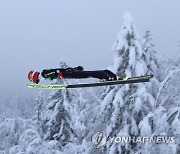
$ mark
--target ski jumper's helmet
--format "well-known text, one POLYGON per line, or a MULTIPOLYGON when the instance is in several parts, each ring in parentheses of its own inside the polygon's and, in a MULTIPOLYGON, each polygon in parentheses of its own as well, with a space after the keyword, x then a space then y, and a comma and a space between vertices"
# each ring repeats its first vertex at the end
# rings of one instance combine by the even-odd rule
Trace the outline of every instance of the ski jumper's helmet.
POLYGON ((34 83, 38 83, 40 81, 39 76, 40 73, 36 70, 31 70, 28 74, 28 79, 34 83))

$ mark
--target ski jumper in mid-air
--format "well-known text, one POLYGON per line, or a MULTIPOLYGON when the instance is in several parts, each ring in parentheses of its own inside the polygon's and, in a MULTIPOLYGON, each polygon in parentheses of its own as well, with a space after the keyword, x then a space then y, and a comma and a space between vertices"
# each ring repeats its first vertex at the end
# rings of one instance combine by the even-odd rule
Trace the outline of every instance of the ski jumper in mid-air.
POLYGON ((108 70, 104 70, 88 71, 84 71, 84 68, 82 66, 78 66, 78 67, 58 68, 54 69, 44 69, 41 73, 36 70, 31 70, 28 74, 28 78, 31 82, 39 84, 38 83, 40 82, 41 76, 46 79, 52 80, 55 79, 74 79, 91 78, 96 78, 102 80, 110 81, 115 80, 117 80, 117 76, 112 72, 108 70))

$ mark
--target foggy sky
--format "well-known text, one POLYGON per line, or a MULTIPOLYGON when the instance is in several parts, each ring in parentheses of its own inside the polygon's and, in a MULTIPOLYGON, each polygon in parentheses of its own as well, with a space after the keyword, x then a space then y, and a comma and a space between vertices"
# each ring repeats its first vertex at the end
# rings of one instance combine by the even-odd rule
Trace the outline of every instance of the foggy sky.
POLYGON ((180 38, 180 30, 179 32, 180 22, 179 18, 180 12, 180 2, 177 0, 149 0, 151 1, 143 0, 31 0, 27 1, 23 0, 0 0, 0 73, 1 77, 0 84, 10 88, 21 89, 25 88, 28 82, 27 78, 27 74, 30 69, 37 69, 41 70, 45 68, 52 68, 57 67, 61 58, 63 58, 71 66, 82 65, 88 69, 103 69, 112 64, 113 60, 113 56, 111 48, 122 25, 122 17, 125 10, 130 11, 135 20, 135 24, 141 36, 144 35, 144 31, 148 28, 152 32, 156 51, 160 54, 165 54, 168 56, 174 56, 178 50, 178 45, 180 38))

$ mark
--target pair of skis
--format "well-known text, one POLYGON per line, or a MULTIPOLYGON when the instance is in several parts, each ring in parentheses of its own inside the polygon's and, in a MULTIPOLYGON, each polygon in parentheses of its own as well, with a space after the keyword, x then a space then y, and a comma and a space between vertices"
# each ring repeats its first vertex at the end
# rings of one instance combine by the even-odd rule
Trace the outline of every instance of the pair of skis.
POLYGON ((74 84, 70 85, 72 84, 63 85, 65 84, 28 84, 27 87, 30 88, 48 89, 58 89, 75 88, 91 87, 102 86, 115 85, 122 84, 139 83, 145 82, 149 82, 149 80, 154 76, 152 75, 144 75, 146 76, 142 76, 127 78, 117 80, 109 81, 100 82, 88 83, 74 84))

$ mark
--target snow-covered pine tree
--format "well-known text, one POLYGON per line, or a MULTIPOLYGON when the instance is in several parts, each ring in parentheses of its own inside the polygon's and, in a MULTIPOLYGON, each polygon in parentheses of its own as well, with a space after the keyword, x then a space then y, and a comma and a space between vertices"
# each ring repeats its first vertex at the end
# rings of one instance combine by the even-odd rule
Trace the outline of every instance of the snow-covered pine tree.
POLYGON ((43 121, 44 117, 42 116, 44 116, 46 103, 45 102, 45 97, 42 90, 39 90, 38 94, 35 100, 35 104, 34 111, 35 109, 35 114, 32 119, 35 121, 38 129, 39 134, 42 136, 43 136, 42 127, 43 129, 43 121))
MULTIPOLYGON (((85 124, 84 114, 85 114, 83 110, 86 106, 85 100, 82 95, 82 91, 79 89, 66 89, 62 90, 55 90, 51 92, 46 102, 47 106, 45 110, 43 122, 43 128, 42 128, 45 135, 44 138, 48 140, 54 140, 58 141, 59 145, 60 149, 61 148, 66 145, 69 146, 67 143, 72 144, 80 144, 82 143, 85 130, 84 122, 85 124)), ((70 80, 56 80, 54 84, 71 84, 76 82, 78 81, 70 80)), ((67 68, 68 66, 64 61, 60 61, 60 68, 67 68)))
MULTIPOLYGON (((69 104, 72 100, 73 101, 72 95, 70 95, 68 90, 56 90, 52 92, 51 92, 47 100, 47 105, 43 121, 43 132, 45 133, 45 137, 44 138, 48 140, 55 140, 59 141, 60 147, 65 145, 73 139, 73 127, 71 122, 70 109, 68 102, 69 104)), ((60 67, 62 68, 66 68, 67 66, 65 62, 60 62, 60 67)), ((66 81, 56 80, 55 83, 58 84, 62 84, 66 81)))
POLYGON ((41 89, 38 93, 38 95, 35 101, 35 111, 36 113, 34 119, 38 121, 36 122, 42 122, 43 118, 43 113, 45 109, 45 96, 43 94, 41 89))
POLYGON ((152 35, 150 31, 150 30, 147 29, 145 32, 145 36, 144 34, 143 39, 142 43, 143 41, 142 47, 144 51, 146 54, 143 55, 146 57, 143 57, 145 62, 146 62, 148 70, 148 72, 152 74, 152 73, 156 73, 155 74, 156 78, 158 78, 156 75, 158 75, 158 69, 159 71, 158 66, 159 66, 157 58, 156 51, 154 50, 154 46, 155 46, 152 42, 153 38, 152 40, 152 35))
POLYGON ((164 71, 163 77, 164 75, 164 80, 161 82, 157 99, 157 104, 162 107, 164 108, 164 116, 167 115, 166 118, 166 123, 168 124, 164 133, 175 137, 176 145, 173 146, 175 147, 171 147, 172 145, 167 146, 170 148, 175 151, 171 153, 179 153, 180 151, 180 130, 179 132, 180 124, 180 104, 179 99, 180 101, 180 94, 179 96, 180 90, 180 86, 179 82, 180 70, 179 66, 180 62, 180 55, 178 54, 175 56, 177 57, 175 62, 173 63, 168 63, 169 65, 164 71))
POLYGON ((147 74, 153 74, 154 76, 154 77, 151 81, 151 86, 149 88, 151 94, 156 98, 158 91, 159 83, 160 79, 159 66, 158 59, 156 53, 155 49, 154 51, 154 46, 155 46, 152 42, 153 38, 152 40, 152 35, 150 31, 150 30, 147 29, 145 32, 145 35, 143 36, 142 43, 142 48, 145 54, 144 53, 142 57, 145 62, 146 62, 147 66, 147 74))
POLYGON ((174 137, 175 141, 175 142, 163 144, 157 145, 159 144, 147 144, 142 148, 142 152, 149 151, 151 148, 151 150, 150 154, 157 153, 163 153, 167 154, 171 153, 174 154, 179 153, 180 149, 180 134, 179 130, 180 122, 180 115, 179 117, 180 109, 180 102, 179 104, 180 96, 179 98, 180 88, 179 81, 180 70, 178 67, 174 66, 169 66, 169 68, 164 71, 165 75, 165 78, 160 84, 156 102, 157 102, 157 108, 148 114, 147 117, 151 117, 153 126, 152 132, 154 135, 161 136, 165 136, 174 137))
MULTIPOLYGON (((148 83, 142 83, 140 84, 133 84, 121 86, 115 86, 112 90, 108 92, 103 101, 99 107, 98 115, 96 120, 96 124, 102 126, 101 129, 106 128, 105 130, 108 136, 134 136, 141 135, 141 127, 139 125, 143 119, 155 106, 155 98, 151 94, 148 89, 149 86, 148 83)), ((114 56, 114 64, 111 68, 111 70, 121 77, 128 77, 144 75, 149 73, 147 60, 146 62, 143 57, 146 57, 145 53, 142 48, 139 34, 138 33, 134 24, 133 19, 130 13, 126 12, 123 18, 123 25, 115 43, 113 46, 114 56)), ((119 144, 108 142, 106 146, 102 150, 105 152, 114 154, 115 153, 126 153, 140 150, 136 144, 127 143, 123 143, 119 144)), ((147 123, 142 126, 150 127, 146 132, 146 136, 151 134, 151 126, 147 119, 147 123)))
POLYGON ((163 67, 165 65, 162 75, 164 77, 160 85, 157 100, 158 104, 165 105, 166 103, 166 108, 168 109, 171 105, 173 102, 174 106, 172 107, 179 106, 178 98, 175 98, 179 96, 179 92, 180 92, 178 79, 180 71, 179 67, 180 61, 180 52, 177 52, 176 57, 177 58, 173 61, 172 59, 164 58, 160 60, 166 59, 166 63, 162 64, 161 67, 163 67), (177 86, 174 86, 175 85, 177 86))

